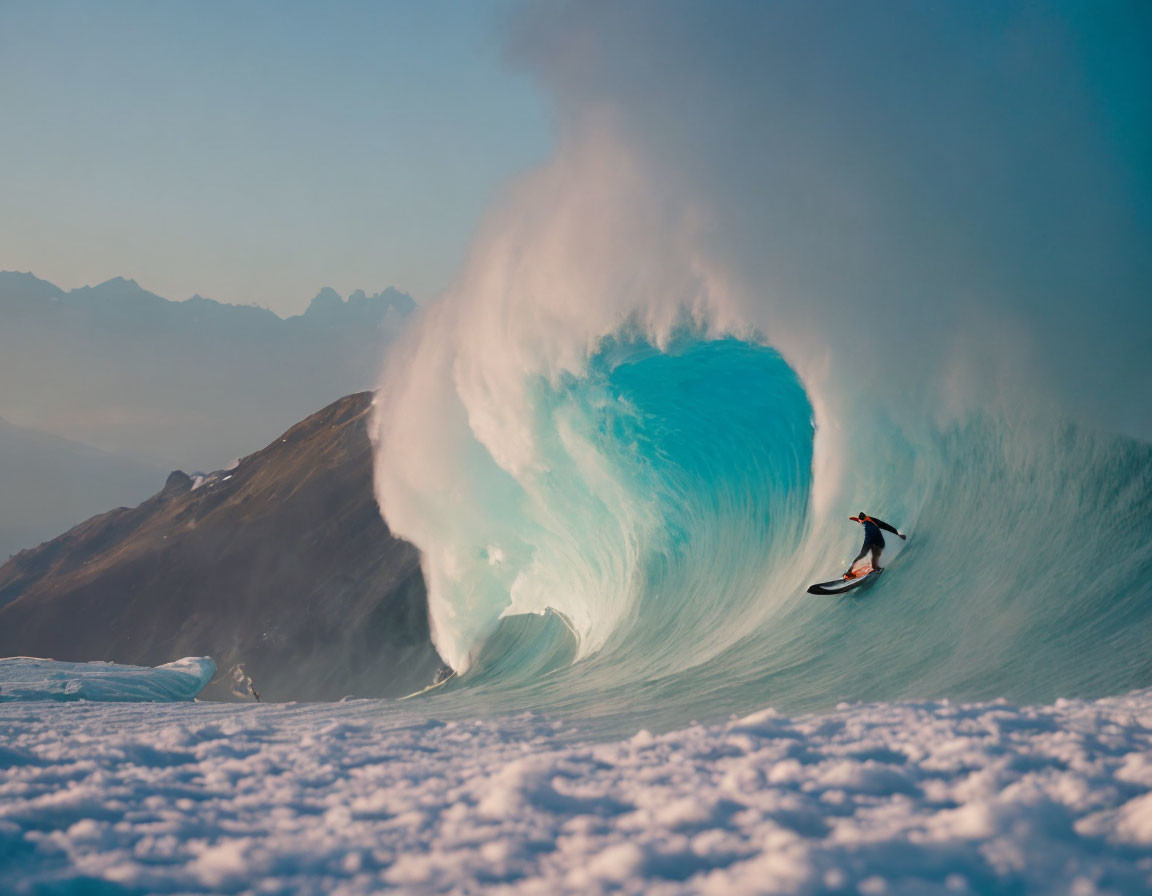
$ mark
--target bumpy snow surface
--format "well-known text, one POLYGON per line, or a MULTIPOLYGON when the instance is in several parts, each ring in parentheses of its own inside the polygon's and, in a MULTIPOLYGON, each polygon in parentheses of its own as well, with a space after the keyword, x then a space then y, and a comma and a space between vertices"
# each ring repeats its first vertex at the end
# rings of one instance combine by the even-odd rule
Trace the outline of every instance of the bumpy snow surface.
POLYGON ((598 893, 1144 893, 1152 891, 1152 695, 1152 689, 1118 698, 1021 708, 1003 704, 898 703, 844 707, 829 714, 788 718, 766 711, 741 720, 609 743, 582 743, 580 732, 534 715, 481 723, 399 719, 393 704, 365 701, 299 706, 180 704, 6 703, 0 709, 0 892, 313 893, 431 892, 598 893))

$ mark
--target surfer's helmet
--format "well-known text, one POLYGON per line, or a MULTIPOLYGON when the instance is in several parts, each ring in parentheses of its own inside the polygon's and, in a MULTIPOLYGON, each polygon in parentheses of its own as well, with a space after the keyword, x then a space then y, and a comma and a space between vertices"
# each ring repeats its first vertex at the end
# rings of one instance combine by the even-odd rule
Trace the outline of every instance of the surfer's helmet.
POLYGON ((862 522, 869 518, 864 511, 860 511, 858 514, 858 519, 862 522))

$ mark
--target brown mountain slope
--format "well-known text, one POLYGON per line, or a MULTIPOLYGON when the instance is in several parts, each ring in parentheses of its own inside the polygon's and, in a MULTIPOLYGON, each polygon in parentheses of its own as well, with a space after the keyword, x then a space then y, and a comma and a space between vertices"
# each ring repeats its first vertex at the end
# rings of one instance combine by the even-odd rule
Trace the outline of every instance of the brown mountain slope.
POLYGON ((134 509, 122 508, 97 516, 38 548, 19 553, 0 569, 0 655, 33 655, 73 661, 104 660, 153 666, 189 655, 211 655, 217 662, 221 679, 205 696, 226 694, 234 666, 241 664, 265 699, 323 700, 347 696, 396 696, 430 683, 439 662, 429 636, 424 585, 416 548, 391 536, 377 509, 373 495, 371 451, 366 426, 372 393, 361 393, 341 399, 289 430, 265 449, 197 484, 183 472, 172 473, 162 491, 134 509))

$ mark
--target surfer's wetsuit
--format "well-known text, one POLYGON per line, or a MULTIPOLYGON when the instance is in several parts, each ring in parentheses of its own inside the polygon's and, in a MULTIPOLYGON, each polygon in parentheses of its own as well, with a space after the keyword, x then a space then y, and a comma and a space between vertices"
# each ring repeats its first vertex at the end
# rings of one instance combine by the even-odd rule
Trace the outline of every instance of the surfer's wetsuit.
POLYGON ((865 534, 864 543, 860 552, 850 565, 846 575, 850 575, 853 566, 871 551, 871 563, 874 570, 882 569, 879 563, 881 553, 886 545, 881 530, 887 531, 900 537, 904 538, 898 530, 884 521, 861 514, 860 517, 851 517, 851 519, 860 523, 865 527, 865 534))

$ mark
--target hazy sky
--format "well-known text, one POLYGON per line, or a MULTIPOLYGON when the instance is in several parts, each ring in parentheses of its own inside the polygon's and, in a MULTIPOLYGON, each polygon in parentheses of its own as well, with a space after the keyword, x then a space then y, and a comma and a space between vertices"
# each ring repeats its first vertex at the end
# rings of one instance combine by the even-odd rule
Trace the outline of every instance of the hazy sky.
POLYGON ((0 269, 28 270, 67 289, 121 275, 171 299, 199 293, 222 301, 259 303, 282 313, 299 313, 319 287, 378 290, 392 283, 425 301, 445 287, 456 271, 476 223, 494 193, 511 175, 547 156, 551 138, 546 106, 527 76, 504 65, 505 0, 394 2, 170 2, 0 2, 0 269))

